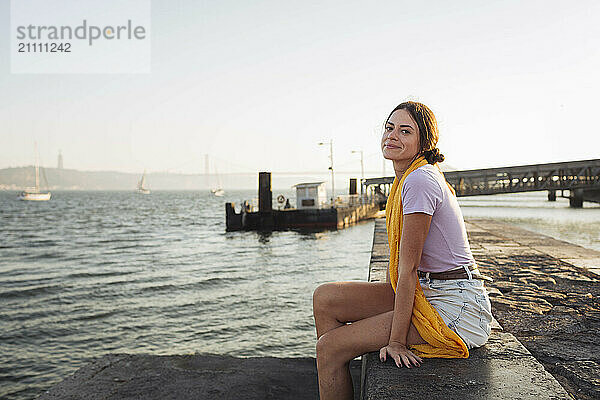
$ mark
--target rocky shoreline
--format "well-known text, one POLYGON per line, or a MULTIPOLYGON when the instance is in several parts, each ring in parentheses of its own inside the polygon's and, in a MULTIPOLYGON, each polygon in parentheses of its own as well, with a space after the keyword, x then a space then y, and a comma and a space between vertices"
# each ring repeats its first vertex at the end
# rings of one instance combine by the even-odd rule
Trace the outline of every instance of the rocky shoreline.
POLYGON ((507 224, 485 219, 467 219, 467 229, 472 250, 481 271, 494 279, 494 283, 487 283, 495 317, 506 331, 512 333, 576 399, 600 399, 600 279, 597 268, 600 264, 600 253, 507 224))

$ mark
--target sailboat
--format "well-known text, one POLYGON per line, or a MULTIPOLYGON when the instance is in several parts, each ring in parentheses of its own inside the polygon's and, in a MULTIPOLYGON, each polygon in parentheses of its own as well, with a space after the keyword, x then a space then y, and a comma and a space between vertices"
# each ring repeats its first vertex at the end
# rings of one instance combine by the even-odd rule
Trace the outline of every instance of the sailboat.
POLYGON ((219 188, 214 188, 210 190, 215 196, 220 197, 224 196, 225 193, 223 189, 219 188))
POLYGON ((150 190, 149 189, 144 187, 145 183, 146 175, 146 171, 144 170, 142 177, 138 183, 137 189, 137 193, 144 194, 150 194, 150 190))
POLYGON ((224 196, 225 192, 222 188, 221 186, 221 182, 220 177, 217 170, 215 168, 218 184, 216 188, 215 187, 211 189, 211 193, 215 196, 220 197, 224 196))
MULTIPOLYGON (((215 167, 215 174, 217 177, 217 187, 213 186, 210 191, 214 196, 221 197, 226 194, 221 185, 221 178, 219 175, 219 171, 217 171, 217 167, 215 167)), ((204 173, 206 176, 206 180, 207 186, 210 186, 211 177, 210 170, 210 164, 208 160, 208 154, 204 154, 204 173)))
MULTIPOLYGON (((218 197, 222 197, 225 193, 221 186, 221 182, 220 177, 215 166, 215 168, 218 184, 215 188, 214 185, 210 190, 211 194, 218 197)), ((211 186, 211 180, 209 156, 208 154, 205 154, 205 172, 206 186, 211 186)))
MULTIPOLYGON (((51 192, 47 191, 44 192, 40 191, 40 170, 38 153, 37 148, 37 144, 35 144, 35 188, 27 188, 19 194, 18 199, 28 201, 46 201, 50 200, 51 196, 51 192)), ((48 186, 47 181, 46 182, 46 186, 48 186)), ((45 179, 45 173, 44 176, 45 179)))

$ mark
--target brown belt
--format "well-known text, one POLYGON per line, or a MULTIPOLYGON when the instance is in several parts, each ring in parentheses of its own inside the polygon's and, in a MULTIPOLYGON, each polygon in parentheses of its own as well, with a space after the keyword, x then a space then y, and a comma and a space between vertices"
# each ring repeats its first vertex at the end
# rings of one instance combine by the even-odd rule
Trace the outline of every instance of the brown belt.
MULTIPOLYGON (((468 279, 469 277, 465 269, 454 270, 436 273, 429 273, 429 278, 432 279, 448 280, 463 279, 468 279)), ((478 279, 487 281, 492 282, 493 280, 489 277, 480 274, 479 271, 475 265, 471 265, 473 266, 469 266, 470 271, 473 271, 472 278, 474 279, 478 279)), ((418 274, 419 278, 427 278, 427 272, 418 270, 418 274)))

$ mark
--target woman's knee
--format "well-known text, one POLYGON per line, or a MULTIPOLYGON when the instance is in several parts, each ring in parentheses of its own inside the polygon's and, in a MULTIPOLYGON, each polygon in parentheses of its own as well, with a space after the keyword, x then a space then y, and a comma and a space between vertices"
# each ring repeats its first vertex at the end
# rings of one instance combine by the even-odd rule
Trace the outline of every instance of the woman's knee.
POLYGON ((325 283, 320 285, 314 290, 313 295, 313 312, 320 312, 331 309, 333 302, 333 294, 335 287, 335 283, 325 283))
POLYGON ((331 331, 324 334, 317 340, 316 349, 317 367, 321 370, 325 368, 338 368, 344 364, 348 363, 351 360, 345 360, 339 357, 343 349, 340 349, 334 335, 331 331))

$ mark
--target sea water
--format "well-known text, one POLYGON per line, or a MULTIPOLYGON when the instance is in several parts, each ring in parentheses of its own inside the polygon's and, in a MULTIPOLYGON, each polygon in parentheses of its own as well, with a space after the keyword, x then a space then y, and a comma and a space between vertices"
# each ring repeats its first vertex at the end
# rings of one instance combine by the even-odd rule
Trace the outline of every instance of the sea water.
POLYGON ((49 202, 21 202, 13 192, 0 192, 0 360, 0 399, 31 399, 60 381, 93 358, 108 353, 186 354, 200 352, 245 356, 313 357, 316 335, 312 313, 312 292, 320 284, 331 280, 367 280, 373 228, 373 221, 339 231, 258 233, 225 231, 225 202, 252 198, 256 192, 228 192, 223 198, 204 193, 183 192, 154 192, 149 195, 125 192, 55 192, 49 202))
POLYGON ((584 202, 584 208, 569 208, 569 199, 559 197, 553 202, 547 201, 547 192, 526 192, 519 193, 484 196, 460 197, 458 200, 465 218, 490 218, 513 224, 532 231, 540 233, 585 247, 600 251, 600 203, 584 202))

